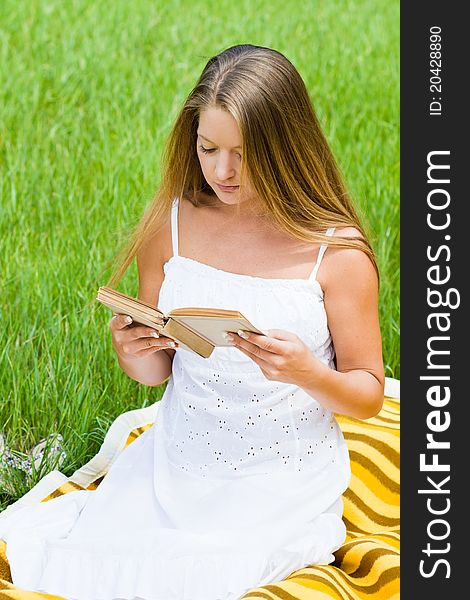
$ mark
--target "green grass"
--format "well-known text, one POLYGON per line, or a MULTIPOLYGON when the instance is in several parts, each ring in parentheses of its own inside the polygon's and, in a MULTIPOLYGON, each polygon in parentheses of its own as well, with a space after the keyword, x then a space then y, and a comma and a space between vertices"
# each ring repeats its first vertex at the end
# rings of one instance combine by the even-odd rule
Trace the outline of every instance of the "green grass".
MULTIPOLYGON (((380 314, 387 376, 399 376, 399 2, 375 1, 297 2, 290 0, 233 1, 228 0, 156 2, 152 0, 102 2, 86 1, 4 0, 0 5, 0 236, 1 242, 0 369, 0 424, 12 448, 22 454, 41 438, 56 431, 64 436, 68 458, 61 469, 68 476, 96 453, 111 422, 122 412, 151 404, 161 397, 163 388, 146 388, 127 377, 119 368, 111 346, 108 325, 109 313, 93 301, 96 290, 110 274, 107 264, 152 197, 160 175, 160 151, 177 112, 209 57, 236 43, 251 43, 277 48, 294 63, 305 80, 320 119, 354 198, 370 227, 381 270, 380 314)), ((0 493, 0 508, 22 495, 42 474, 36 472, 32 478, 15 480, 14 491, 0 493)), ((119 287, 132 294, 138 292, 135 264, 119 287)))

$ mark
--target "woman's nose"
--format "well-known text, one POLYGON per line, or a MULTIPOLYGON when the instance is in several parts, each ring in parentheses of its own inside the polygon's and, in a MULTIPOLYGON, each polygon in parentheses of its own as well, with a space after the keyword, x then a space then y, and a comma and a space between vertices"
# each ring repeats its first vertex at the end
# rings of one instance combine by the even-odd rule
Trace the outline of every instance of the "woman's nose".
POLYGON ((235 165, 234 158, 229 156, 224 156, 223 154, 219 154, 215 169, 216 176, 219 181, 223 181, 232 177, 236 174, 236 170, 235 165))

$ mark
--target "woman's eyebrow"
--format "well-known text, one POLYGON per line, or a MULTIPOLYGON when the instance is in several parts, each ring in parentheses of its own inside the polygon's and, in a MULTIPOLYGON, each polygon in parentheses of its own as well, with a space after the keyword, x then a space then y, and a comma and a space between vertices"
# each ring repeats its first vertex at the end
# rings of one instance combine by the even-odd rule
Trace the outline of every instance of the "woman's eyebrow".
MULTIPOLYGON (((204 136, 202 134, 198 133, 199 137, 203 138, 206 141, 212 144, 216 145, 216 144, 204 136)), ((236 149, 241 149, 241 146, 237 146, 233 148, 236 149)))

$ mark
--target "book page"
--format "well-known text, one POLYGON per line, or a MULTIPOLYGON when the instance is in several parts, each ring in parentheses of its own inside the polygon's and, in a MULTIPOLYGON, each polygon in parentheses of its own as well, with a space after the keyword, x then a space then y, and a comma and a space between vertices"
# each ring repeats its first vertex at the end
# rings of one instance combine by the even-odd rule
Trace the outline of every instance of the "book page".
POLYGON ((239 317, 226 317, 204 316, 171 316, 173 320, 179 321, 193 330, 201 334, 216 346, 230 346, 223 334, 226 332, 236 332, 240 329, 256 333, 263 334, 263 332, 257 328, 242 315, 239 317))

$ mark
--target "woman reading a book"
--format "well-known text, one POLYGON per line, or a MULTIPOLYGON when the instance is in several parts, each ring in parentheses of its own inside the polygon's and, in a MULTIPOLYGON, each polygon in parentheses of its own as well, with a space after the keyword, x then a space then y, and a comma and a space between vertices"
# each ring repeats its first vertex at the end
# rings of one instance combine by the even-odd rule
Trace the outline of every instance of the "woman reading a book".
POLYGON ((313 109, 305 85, 292 63, 274 49, 240 44, 210 59, 176 119, 165 149, 160 188, 135 231, 109 286, 115 287, 134 258, 138 261, 139 298, 166 313, 178 307, 204 307, 241 311, 262 333, 235 332, 206 359, 152 328, 117 314, 110 322, 112 341, 120 367, 128 376, 150 387, 167 383, 155 423, 118 456, 96 491, 75 491, 36 507, 24 508, 0 526, 0 533, 15 542, 9 558, 17 578, 32 589, 82 600, 118 598, 156 600, 235 600, 252 588, 279 580, 309 564, 329 564, 345 538, 341 499, 350 479, 349 456, 334 413, 365 419, 378 414, 383 400, 384 378, 378 317, 378 275, 374 255, 313 109), (14 516, 21 517, 21 527, 15 531, 14 516))

